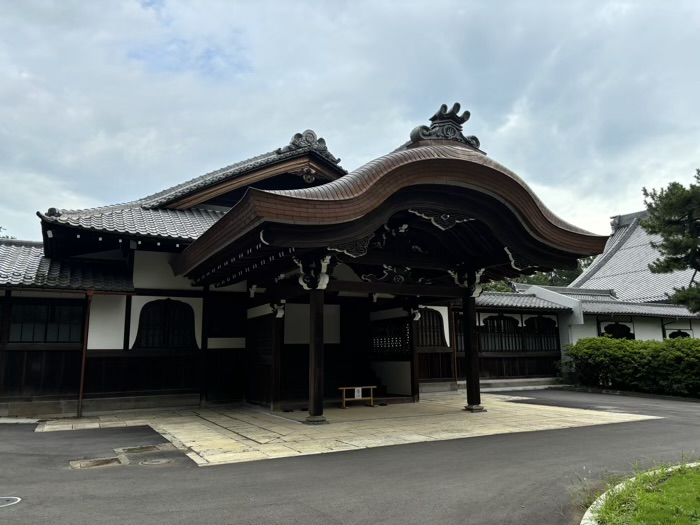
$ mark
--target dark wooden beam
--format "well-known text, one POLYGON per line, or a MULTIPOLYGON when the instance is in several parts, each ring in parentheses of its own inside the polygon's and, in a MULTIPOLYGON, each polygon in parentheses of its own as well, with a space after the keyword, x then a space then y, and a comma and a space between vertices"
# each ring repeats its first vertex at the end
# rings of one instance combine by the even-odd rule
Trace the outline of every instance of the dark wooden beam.
POLYGON ((86 366, 89 328, 89 323, 91 307, 93 295, 91 291, 88 291, 86 299, 84 320, 81 364, 80 379, 79 391, 77 409, 77 417, 82 418, 82 408, 84 392, 86 366))
POLYGON ((339 261, 349 266, 358 265, 363 265, 380 266, 385 265, 398 266, 419 269, 442 270, 452 270, 457 266, 457 262, 435 257, 415 255, 408 255, 386 251, 370 252, 365 255, 359 257, 353 258, 349 256, 338 256, 339 261))
POLYGON ((420 396, 419 373, 419 360, 417 342, 417 335, 418 321, 413 320, 413 315, 408 323, 410 323, 411 355, 411 392, 414 402, 418 402, 420 396))
POLYGON ((465 356, 465 360, 467 403, 465 409, 474 412, 485 410, 481 404, 480 391, 479 359, 476 329, 476 321, 477 323, 475 298, 468 293, 465 293, 463 299, 463 336, 465 356))
POLYGON ((274 322, 273 346, 272 351, 272 371, 271 400, 272 410, 279 410, 281 401, 281 359, 282 349, 284 342, 284 317, 275 317, 274 322))
POLYGON ((363 293, 381 293, 397 295, 436 297, 463 298, 463 290, 456 286, 409 285, 401 284, 339 281, 331 280, 328 284, 326 289, 329 291, 339 291, 363 293))
POLYGON ((126 296, 125 313, 124 328, 123 339, 123 350, 125 351, 129 350, 130 338, 131 322, 132 302, 132 298, 131 294, 126 296))
POLYGON ((209 360, 208 343, 208 330, 209 320, 208 318, 211 306, 210 303, 210 290, 208 285, 205 285, 203 290, 202 311, 201 342, 201 349, 198 360, 199 370, 200 405, 207 401, 208 393, 209 360))
POLYGON ((310 334, 309 357, 309 415, 306 419, 307 423, 316 424, 323 423, 327 420, 323 414, 324 388, 324 289, 313 289, 309 291, 310 299, 310 334))

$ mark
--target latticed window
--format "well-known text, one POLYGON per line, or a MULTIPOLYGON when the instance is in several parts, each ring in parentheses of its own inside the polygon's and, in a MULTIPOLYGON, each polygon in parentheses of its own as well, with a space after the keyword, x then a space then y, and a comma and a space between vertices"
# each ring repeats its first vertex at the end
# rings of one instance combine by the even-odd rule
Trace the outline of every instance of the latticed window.
POLYGON ((410 326, 409 321, 405 318, 398 318, 384 321, 379 321, 372 324, 372 355, 398 359, 410 358, 411 354, 410 326))
POLYGON ((444 325, 442 316, 438 311, 426 308, 420 310, 420 318, 417 324, 416 331, 416 343, 418 347, 422 347, 443 348, 448 346, 445 338, 444 325))
POLYGON ((524 322, 523 331, 523 344, 525 351, 538 351, 542 352, 547 351, 555 352, 560 350, 559 345, 559 336, 557 323, 553 318, 547 317, 539 316, 527 318, 524 322))
POLYGON ((193 350, 198 348, 195 335, 195 326, 194 311, 190 305, 181 301, 169 299, 151 301, 144 305, 140 314, 137 336, 132 349, 157 349, 180 350, 193 350))
POLYGON ((615 339, 624 339, 633 340, 635 339, 635 335, 630 327, 626 325, 617 322, 613 323, 607 324, 603 327, 603 334, 607 335, 615 339))
POLYGON ((32 300, 30 301, 18 300, 11 305, 10 328, 8 342, 15 343, 81 343, 83 338, 84 305, 83 301, 69 301, 53 302, 49 300, 39 301, 32 300))
POLYGON ((499 352, 518 351, 522 350, 522 343, 520 335, 519 324, 518 320, 512 317, 500 314, 487 317, 483 319, 483 325, 479 330, 479 335, 480 351, 485 352, 499 352))

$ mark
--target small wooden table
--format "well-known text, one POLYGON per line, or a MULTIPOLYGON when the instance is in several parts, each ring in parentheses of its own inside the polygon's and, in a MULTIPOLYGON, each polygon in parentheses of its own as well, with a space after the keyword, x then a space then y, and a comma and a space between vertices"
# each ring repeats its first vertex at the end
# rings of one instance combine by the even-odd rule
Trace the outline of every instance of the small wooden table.
POLYGON ((339 390, 342 391, 342 404, 341 406, 344 410, 346 407, 346 401, 364 401, 369 400, 370 402, 369 406, 374 407, 374 399, 373 392, 377 385, 373 386, 357 386, 339 387, 339 390), (369 397, 363 396, 363 389, 369 389, 369 397), (347 391, 354 391, 354 397, 347 397, 347 391))

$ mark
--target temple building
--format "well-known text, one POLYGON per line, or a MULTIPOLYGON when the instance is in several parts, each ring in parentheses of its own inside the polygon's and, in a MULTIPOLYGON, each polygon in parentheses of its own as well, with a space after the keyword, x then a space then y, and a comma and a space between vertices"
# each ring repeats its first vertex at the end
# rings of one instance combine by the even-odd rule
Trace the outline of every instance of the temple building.
POLYGON ((403 146, 348 173, 313 130, 295 134, 287 145, 128 203, 83 210, 53 208, 39 214, 43 243, 0 240, 0 415, 67 413, 244 400, 274 410, 307 408, 309 423, 324 422, 324 404, 339 400, 339 387, 375 386, 374 395, 387 401, 419 401, 421 383, 466 380, 466 409, 481 410, 479 377, 517 377, 554 374, 562 344, 570 339, 570 317, 578 315, 573 298, 562 302, 563 293, 542 288, 511 294, 481 293, 482 284, 555 268, 574 268, 579 258, 603 253, 608 237, 591 234, 556 217, 518 176, 485 154, 476 137, 462 134, 470 113, 442 106, 427 125, 415 128, 403 146))

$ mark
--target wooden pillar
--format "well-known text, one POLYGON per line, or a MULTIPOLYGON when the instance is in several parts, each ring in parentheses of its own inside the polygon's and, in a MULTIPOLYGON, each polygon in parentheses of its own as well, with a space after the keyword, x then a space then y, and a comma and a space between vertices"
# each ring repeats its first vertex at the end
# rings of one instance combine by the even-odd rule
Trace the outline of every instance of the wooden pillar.
POLYGON ((449 331, 451 339, 451 343, 450 346, 452 350, 452 357, 451 361, 452 367, 452 377, 456 385, 457 384, 458 378, 457 349, 456 321, 454 308, 451 305, 448 309, 448 313, 449 331))
POLYGON ((480 386, 479 361, 476 328, 476 311, 475 298, 469 294, 465 294, 463 298, 463 336, 465 356, 465 360, 467 404, 465 409, 472 412, 484 411, 484 407, 481 405, 480 390, 480 386))
POLYGON ((417 340, 417 328, 418 320, 415 319, 419 314, 417 310, 409 310, 410 341, 411 351, 411 365, 410 369, 411 375, 411 392, 414 402, 418 402, 420 397, 419 374, 419 360, 417 340))
POLYGON ((310 334, 309 357, 309 416, 305 419, 309 423, 315 424, 327 422, 323 414, 324 392, 324 289, 313 289, 309 291, 310 299, 310 334))
POLYGON ((6 347, 9 337, 11 314, 11 290, 5 290, 4 295, 4 299, 2 303, 2 311, 0 317, 0 396, 6 393, 5 390, 5 371, 7 356, 6 347))
POLYGON ((93 290, 87 291, 83 336, 83 343, 81 365, 80 382, 77 409, 77 417, 82 418, 82 409, 84 390, 86 366, 87 351, 88 347, 89 325, 91 306, 93 295, 93 290))
POLYGON ((284 340, 284 304, 275 305, 274 333, 273 334, 271 388, 271 407, 273 411, 280 409, 281 397, 281 357, 284 340))
POLYGON ((206 403, 208 396, 209 364, 208 338, 209 326, 209 313, 211 297, 210 292, 209 285, 203 286, 202 303, 202 323, 200 335, 201 335, 201 346, 198 359, 199 375, 198 379, 200 394, 200 406, 206 403))

